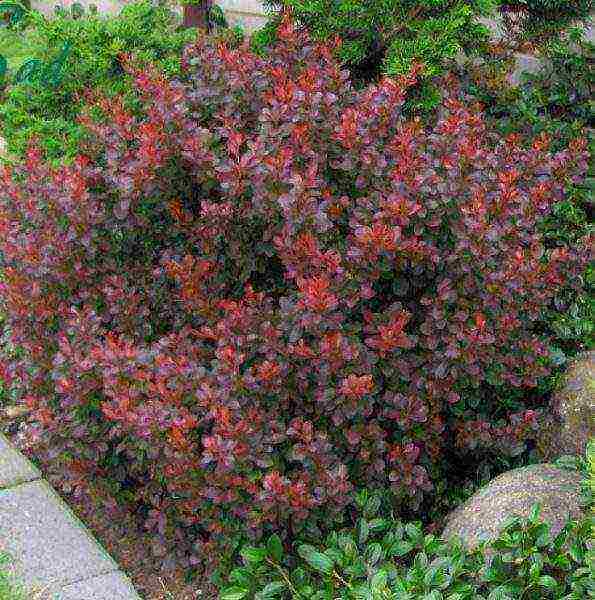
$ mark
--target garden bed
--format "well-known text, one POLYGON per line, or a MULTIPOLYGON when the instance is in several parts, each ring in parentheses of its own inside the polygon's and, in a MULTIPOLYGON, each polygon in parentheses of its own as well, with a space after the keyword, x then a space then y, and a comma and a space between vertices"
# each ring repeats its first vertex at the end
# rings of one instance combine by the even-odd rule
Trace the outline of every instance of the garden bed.
MULTIPOLYGON (((349 21, 327 23, 324 11, 316 15, 317 43, 286 14, 248 44, 228 28, 196 39, 181 52, 185 34, 153 36, 147 49, 141 27, 134 35, 117 20, 59 21, 41 24, 49 40, 67 33, 83 61, 56 92, 50 112, 41 95, 10 96, 22 119, 35 103, 50 163, 36 145, 4 172, 0 204, 1 249, 4 269, 0 288, 6 343, 0 369, 12 416, 11 435, 39 464, 150 600, 210 597, 218 586, 226 600, 283 596, 310 589, 387 591, 391 585, 414 594, 461 590, 469 597, 525 590, 531 600, 584 590, 584 524, 579 500, 586 438, 573 446, 573 475, 541 462, 567 443, 547 438, 574 409, 562 410, 555 394, 566 368, 593 340, 593 228, 585 209, 591 157, 581 127, 589 124, 588 58, 561 39, 548 50, 548 68, 509 85, 511 49, 489 43, 478 61, 461 60, 457 73, 451 60, 477 26, 454 8, 447 18, 459 24, 419 65, 416 42, 403 62, 391 34, 365 25, 346 56, 332 33, 352 34, 349 21), (556 496, 543 473, 572 482, 573 519, 563 531, 581 548, 567 556, 524 505, 524 518, 477 551, 436 538, 454 508, 473 506, 482 485, 531 486, 529 498, 556 496), (84 36, 88 23, 113 39, 99 62, 84 36), (543 577, 528 569, 533 541, 518 543, 521 534, 547 547, 543 577), (492 581, 484 570, 495 547, 523 559, 495 563, 492 581), (122 36, 156 65, 113 51, 122 36), (58 94, 77 99, 67 114, 58 94), (535 481, 524 481, 516 467, 533 470, 535 481), (98 89, 82 100, 81 80, 98 89)), ((130 6, 133 24, 158 17, 166 32, 171 18, 145 3, 130 6)), ((421 40, 430 37, 411 12, 402 17, 421 40)), ((25 152, 27 136, 16 134, 13 114, 11 137, 17 154, 25 152)))

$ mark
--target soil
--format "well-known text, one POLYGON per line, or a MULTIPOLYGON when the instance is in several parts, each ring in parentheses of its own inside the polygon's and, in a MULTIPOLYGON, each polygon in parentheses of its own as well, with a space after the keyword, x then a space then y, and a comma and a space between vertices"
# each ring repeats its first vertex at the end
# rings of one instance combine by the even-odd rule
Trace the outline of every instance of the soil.
POLYGON ((105 508, 106 492, 94 489, 94 497, 82 499, 62 496, 66 502, 123 570, 131 579, 135 588, 144 600, 190 600, 215 598, 214 593, 206 593, 201 587, 200 582, 188 583, 183 569, 163 571, 152 555, 149 537, 142 530, 134 515, 125 512, 115 525, 113 515, 105 508))

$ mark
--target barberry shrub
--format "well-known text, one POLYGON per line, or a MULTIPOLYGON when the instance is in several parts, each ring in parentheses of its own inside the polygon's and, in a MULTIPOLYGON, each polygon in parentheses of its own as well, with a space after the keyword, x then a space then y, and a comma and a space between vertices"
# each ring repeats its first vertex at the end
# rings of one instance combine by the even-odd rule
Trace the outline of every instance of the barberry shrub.
POLYGON ((76 492, 92 477, 115 481, 144 514, 159 543, 169 540, 194 561, 216 555, 208 550, 240 530, 254 536, 277 529, 287 536, 304 527, 327 526, 344 514, 357 486, 391 487, 396 507, 415 508, 442 475, 447 456, 518 453, 538 430, 544 400, 531 392, 548 371, 550 335, 541 316, 559 291, 578 287, 590 245, 547 248, 538 225, 564 197, 565 185, 580 178, 586 163, 585 143, 577 139, 565 150, 551 153, 545 135, 526 145, 518 136, 500 137, 487 128, 478 109, 462 101, 452 80, 435 127, 404 119, 400 110, 415 73, 355 91, 327 45, 313 43, 285 20, 277 47, 264 59, 246 47, 203 39, 185 50, 182 81, 146 71, 136 72, 137 104, 112 99, 96 101, 106 118, 84 121, 95 141, 70 165, 54 168, 31 146, 23 165, 3 168, 0 198, 0 248, 5 266, 0 291, 12 344, 21 350, 2 362, 2 377, 31 411, 23 439, 42 460, 61 457, 61 476, 76 492), (519 389, 516 405, 499 402, 501 390, 519 389))

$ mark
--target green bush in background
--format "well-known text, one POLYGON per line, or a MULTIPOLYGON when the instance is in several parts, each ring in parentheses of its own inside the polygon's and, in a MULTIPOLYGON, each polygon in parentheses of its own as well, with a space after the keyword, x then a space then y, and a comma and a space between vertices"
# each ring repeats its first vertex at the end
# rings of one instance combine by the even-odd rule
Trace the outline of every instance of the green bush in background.
MULTIPOLYGON (((476 21, 476 16, 489 13, 498 5, 498 0, 264 0, 273 9, 287 8, 291 10, 296 20, 308 29, 315 39, 328 39, 338 35, 343 42, 339 57, 350 69, 356 81, 367 82, 376 78, 383 73, 393 76, 407 73, 414 62, 423 62, 425 66, 424 78, 426 82, 436 75, 443 73, 446 60, 454 58, 460 51, 471 52, 479 50, 487 39, 487 29, 476 21)), ((274 40, 279 22, 279 14, 273 14, 268 24, 253 37, 256 48, 265 48, 274 40)), ((425 104, 432 106, 436 93, 426 86, 421 96, 425 104)))
POLYGON ((7 60, 9 69, 13 74, 28 58, 45 58, 48 51, 47 45, 37 30, 33 29, 21 30, 20 28, 6 27, 0 30, 0 55, 4 56, 7 60))
POLYGON ((0 48, 11 43, 16 48, 17 36, 20 43, 19 60, 24 59, 30 49, 34 58, 55 55, 66 41, 71 41, 72 47, 63 82, 57 87, 29 84, 7 86, 0 107, 0 132, 7 139, 9 152, 18 155, 22 154, 32 136, 37 136, 50 158, 68 157, 75 154, 84 130, 75 122, 84 103, 83 94, 87 89, 110 95, 127 90, 128 82, 117 58, 124 52, 134 54, 139 61, 151 61, 169 75, 177 73, 183 46, 197 35, 195 30, 179 30, 176 14, 166 6, 153 6, 150 0, 143 0, 125 6, 119 15, 109 16, 89 14, 76 18, 62 12, 49 19, 34 11, 29 14, 25 31, 0 31, 0 48), (26 40, 32 40, 27 47, 26 40))

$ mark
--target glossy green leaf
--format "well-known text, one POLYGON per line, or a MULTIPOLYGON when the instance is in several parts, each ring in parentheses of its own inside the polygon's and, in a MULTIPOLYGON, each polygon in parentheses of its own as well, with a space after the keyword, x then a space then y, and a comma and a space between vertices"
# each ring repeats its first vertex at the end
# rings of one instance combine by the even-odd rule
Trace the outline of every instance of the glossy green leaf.
POLYGON ((389 555, 397 557, 403 556, 409 553, 413 548, 413 543, 403 540, 399 540, 392 544, 389 550, 389 555))
POLYGON ((274 581, 266 585, 263 589, 258 595, 258 598, 264 600, 277 597, 286 589, 286 583, 280 580, 278 581, 274 581))
POLYGON ((299 555, 314 569, 319 572, 326 574, 332 573, 333 569, 333 561, 326 555, 318 551, 312 545, 301 545, 298 550, 299 555))
POLYGON ((376 591, 380 590, 386 586, 388 578, 388 574, 386 570, 382 569, 374 574, 371 580, 370 585, 372 590, 376 591))
POLYGON ((274 534, 268 539, 267 546, 268 555, 277 562, 281 562, 283 555, 283 546, 282 542, 280 538, 277 534, 274 534))
POLYGON ((266 554, 266 550, 263 548, 250 547, 246 546, 240 552, 240 554, 248 564, 258 564, 264 561, 266 554))
POLYGON ((369 545, 366 549, 364 556, 367 563, 371 566, 376 565, 381 558, 383 553, 382 546, 378 543, 374 543, 369 545))
POLYGON ((249 591, 247 588, 238 587, 232 587, 228 588, 222 592, 220 596, 220 600, 241 600, 247 596, 249 591))
POLYGON ((558 587, 558 583, 552 576, 548 575, 543 575, 539 578, 538 582, 540 586, 550 589, 554 589, 558 587))

